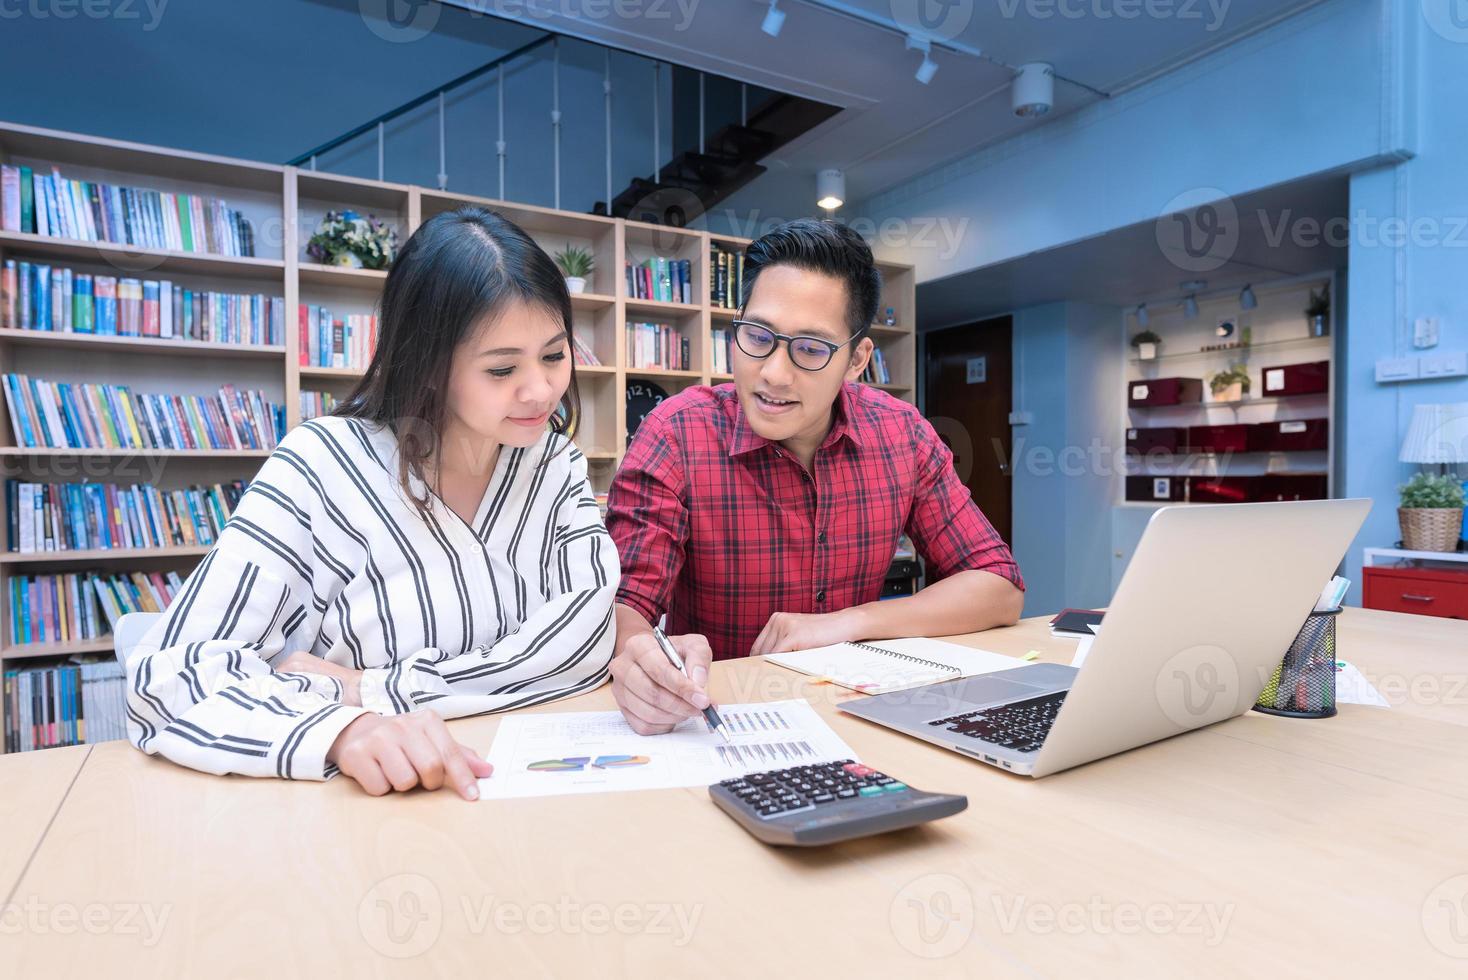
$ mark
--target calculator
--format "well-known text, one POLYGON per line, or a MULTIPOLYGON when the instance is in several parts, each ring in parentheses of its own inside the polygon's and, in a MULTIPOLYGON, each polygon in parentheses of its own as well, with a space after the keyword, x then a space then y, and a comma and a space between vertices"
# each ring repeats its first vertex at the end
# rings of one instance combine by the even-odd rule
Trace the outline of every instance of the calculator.
POLYGON ((848 759, 835 762, 804 765, 728 779, 708 787, 711 799, 748 832, 767 844, 801 846, 823 845, 909 827, 958 813, 967 807, 967 796, 924 792, 860 763, 848 759))

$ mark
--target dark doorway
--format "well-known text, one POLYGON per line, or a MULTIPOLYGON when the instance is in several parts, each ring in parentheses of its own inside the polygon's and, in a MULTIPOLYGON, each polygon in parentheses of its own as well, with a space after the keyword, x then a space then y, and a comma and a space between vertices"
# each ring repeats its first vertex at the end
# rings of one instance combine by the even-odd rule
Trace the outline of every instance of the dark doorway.
POLYGON ((939 435, 953 452, 956 472, 971 491, 972 497, 1003 539, 1011 544, 1012 476, 1010 412, 1012 405, 1012 318, 1005 316, 925 333, 925 412, 939 435))

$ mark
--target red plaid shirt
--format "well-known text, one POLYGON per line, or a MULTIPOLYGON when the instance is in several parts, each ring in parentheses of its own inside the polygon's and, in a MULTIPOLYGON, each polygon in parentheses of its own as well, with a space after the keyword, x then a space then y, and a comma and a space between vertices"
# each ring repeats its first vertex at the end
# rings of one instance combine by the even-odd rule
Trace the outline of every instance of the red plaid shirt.
POLYGON ((1022 589, 1023 581, 1010 551, 978 508, 953 469, 951 452, 915 408, 867 385, 846 384, 836 403, 832 428, 816 453, 810 473, 785 449, 755 434, 743 416, 734 385, 690 388, 660 404, 642 423, 610 488, 607 525, 621 557, 622 579, 617 598, 654 623, 666 612, 669 632, 706 634, 717 660, 745 656, 773 612, 826 613, 877 600, 902 532, 908 533, 924 559, 930 582, 969 568, 998 574, 1022 589))

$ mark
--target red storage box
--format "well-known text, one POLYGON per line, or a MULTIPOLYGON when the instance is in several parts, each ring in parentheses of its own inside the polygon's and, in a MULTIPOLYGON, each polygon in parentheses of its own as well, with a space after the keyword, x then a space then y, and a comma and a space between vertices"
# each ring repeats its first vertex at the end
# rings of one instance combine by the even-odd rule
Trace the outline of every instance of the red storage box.
POLYGON ((1309 419, 1258 423, 1250 427, 1249 444, 1250 451, 1275 452, 1287 452, 1324 450, 1328 449, 1328 419, 1309 419))
POLYGON ((1190 481, 1190 501, 1197 503, 1233 503, 1255 501, 1261 499, 1263 488, 1262 483, 1266 478, 1262 476, 1235 476, 1205 477, 1193 476, 1190 481))
POLYGON ((1261 494, 1258 499, 1271 501, 1310 500, 1328 499, 1328 479, 1325 473, 1276 473, 1265 476, 1261 494))
POLYGON ((1153 427, 1151 428, 1128 428, 1126 434, 1126 451, 1130 454, 1142 455, 1151 452, 1163 452, 1174 453, 1179 451, 1185 443, 1187 430, 1182 427, 1153 427))
POLYGON ((1263 388, 1262 395, 1268 397, 1326 393, 1329 385, 1329 361, 1313 362, 1264 368, 1262 372, 1263 388))
POLYGON ((1126 477, 1126 497, 1127 501, 1150 502, 1161 502, 1180 501, 1184 500, 1185 476, 1165 476, 1132 475, 1126 477))
POLYGON ((1177 377, 1137 381, 1129 382, 1129 405, 1134 407, 1155 406, 1165 406, 1201 402, 1203 383, 1201 379, 1177 377))
POLYGON ((1248 452, 1249 434, 1249 426, 1242 424, 1225 424, 1209 426, 1192 426, 1187 429, 1187 445, 1191 451, 1220 453, 1227 452, 1248 452))

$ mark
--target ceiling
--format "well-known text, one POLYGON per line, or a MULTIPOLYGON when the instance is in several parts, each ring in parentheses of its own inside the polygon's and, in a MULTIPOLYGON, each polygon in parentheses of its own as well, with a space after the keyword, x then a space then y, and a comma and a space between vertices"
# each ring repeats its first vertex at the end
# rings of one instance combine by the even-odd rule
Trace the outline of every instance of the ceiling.
MULTIPOLYGON (((840 106, 847 110, 777 152, 768 181, 784 172, 803 180, 820 168, 837 167, 847 172, 848 200, 860 200, 967 153, 1048 122, 1177 67, 1325 0, 779 0, 787 19, 778 38, 760 32, 767 0, 626 0, 489 5, 498 10, 526 9, 515 20, 840 106), (1054 110, 1036 121, 1013 116, 1008 85, 1015 65, 1032 61, 1052 62, 1057 75, 1054 110), (919 6, 942 13, 929 23, 939 70, 929 86, 913 78, 922 55, 903 49, 903 24, 913 25, 919 6), (591 10, 621 10, 629 14, 590 16, 591 10)), ((456 0, 483 8, 484 0, 456 0)))
POLYGON ((1239 231, 1236 242, 1191 259, 1159 222, 1149 221, 1083 241, 918 285, 919 327, 928 328, 961 324, 1035 305, 1065 300, 1128 307, 1144 301, 1157 305, 1182 299, 1181 281, 1206 279, 1205 293, 1239 290, 1246 284, 1320 272, 1346 265, 1345 244, 1329 220, 1347 217, 1349 194, 1347 178, 1336 176, 1293 182, 1233 199, 1239 231))

